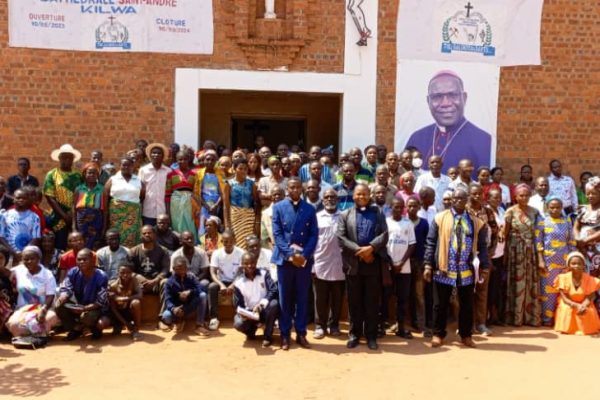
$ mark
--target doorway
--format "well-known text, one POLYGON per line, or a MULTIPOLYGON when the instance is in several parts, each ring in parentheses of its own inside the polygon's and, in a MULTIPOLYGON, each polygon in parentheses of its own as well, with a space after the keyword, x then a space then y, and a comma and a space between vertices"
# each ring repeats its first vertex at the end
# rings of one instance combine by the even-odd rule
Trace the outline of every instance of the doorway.
POLYGON ((255 141, 258 136, 262 136, 265 143, 269 143, 274 146, 280 143, 293 144, 298 144, 301 148, 305 148, 306 138, 306 119, 294 117, 287 118, 283 117, 270 118, 259 117, 232 117, 231 122, 231 136, 232 148, 246 148, 251 151, 256 150, 255 141))

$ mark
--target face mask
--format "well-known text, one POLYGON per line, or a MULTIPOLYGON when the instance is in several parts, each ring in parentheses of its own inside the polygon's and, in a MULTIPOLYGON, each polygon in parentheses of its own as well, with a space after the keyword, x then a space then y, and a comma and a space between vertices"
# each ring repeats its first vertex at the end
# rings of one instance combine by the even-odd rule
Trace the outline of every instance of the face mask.
POLYGON ((419 169, 421 168, 423 164, 423 160, 420 158, 413 158, 412 162, 412 166, 417 169, 419 169))

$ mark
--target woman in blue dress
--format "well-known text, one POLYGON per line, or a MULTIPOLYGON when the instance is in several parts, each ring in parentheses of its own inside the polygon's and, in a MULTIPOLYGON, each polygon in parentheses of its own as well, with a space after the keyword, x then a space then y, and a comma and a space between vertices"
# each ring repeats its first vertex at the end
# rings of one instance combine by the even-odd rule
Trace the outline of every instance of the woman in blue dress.
POLYGON ((543 260, 543 265, 540 265, 540 289, 542 304, 542 324, 545 326, 553 326, 554 322, 554 316, 559 294, 558 290, 553 287, 554 282, 559 274, 565 271, 567 257, 569 253, 575 250, 575 246, 570 219, 562 215, 562 211, 563 207, 561 199, 557 197, 550 197, 546 203, 548 212, 538 226, 539 226, 539 239, 537 243, 539 256, 539 260, 543 260))

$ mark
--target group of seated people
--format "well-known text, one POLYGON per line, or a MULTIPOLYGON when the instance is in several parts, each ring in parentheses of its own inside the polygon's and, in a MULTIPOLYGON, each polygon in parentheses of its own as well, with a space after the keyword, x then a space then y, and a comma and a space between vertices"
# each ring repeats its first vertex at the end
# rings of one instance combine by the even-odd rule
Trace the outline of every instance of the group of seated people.
MULTIPOLYGON (((196 334, 204 338, 220 328, 219 303, 230 298, 234 309, 233 327, 253 340, 260 325, 264 330, 262 346, 271 346, 278 319, 287 312, 274 250, 283 251, 280 228, 274 220, 274 205, 288 199, 296 208, 299 201, 313 207, 319 237, 314 253, 298 262, 293 254, 288 261, 312 269, 311 295, 303 308, 314 322, 313 339, 341 335, 340 322, 346 290, 351 326, 348 348, 355 348, 363 334, 372 350, 378 347, 375 340, 390 331, 407 340, 420 331, 437 347, 443 344, 449 306, 457 316, 462 344, 473 348, 472 334, 493 335, 491 326, 548 326, 567 334, 594 334, 600 331, 597 295, 600 283, 600 178, 583 172, 579 188, 563 171, 559 160, 550 161, 550 174, 534 179, 531 165, 521 166, 519 182, 505 186, 501 167, 474 166, 468 158, 445 170, 442 157, 431 155, 425 167, 419 149, 409 148, 397 154, 378 144, 340 154, 335 164, 333 150, 312 146, 307 153, 280 143, 274 156, 259 136, 255 151, 226 149, 207 140, 200 151, 138 140, 134 149, 121 159, 118 172, 112 163, 103 164, 103 152, 96 150, 79 171, 75 166, 82 154, 68 144, 51 153, 58 166, 47 173, 41 187, 38 180, 29 174, 29 159, 18 158, 18 174, 0 181, 0 320, 14 338, 47 337, 50 332, 66 331, 66 340, 74 340, 88 332, 96 340, 111 326, 115 335, 127 330, 134 340, 141 340, 143 296, 158 296, 158 328, 180 334, 191 320, 196 334), (359 276, 367 265, 378 265, 375 278, 357 282, 353 265, 343 255, 355 248, 359 276), (394 324, 389 324, 391 297, 396 297, 394 324), (301 184, 301 199, 291 198, 297 184, 301 184), (384 224, 363 214, 371 208, 384 224), (385 241, 380 247, 373 238, 375 226, 380 230, 376 237, 385 241)), ((305 337, 297 338, 301 347, 310 347, 305 337)))

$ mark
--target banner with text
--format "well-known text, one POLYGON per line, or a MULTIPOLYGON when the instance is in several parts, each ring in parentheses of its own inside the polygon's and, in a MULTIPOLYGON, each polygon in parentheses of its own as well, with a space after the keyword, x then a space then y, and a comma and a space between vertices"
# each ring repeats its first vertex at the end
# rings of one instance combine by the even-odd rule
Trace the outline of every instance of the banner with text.
POLYGON ((213 17, 212 0, 9 0, 9 46, 17 47, 89 51, 184 53, 193 54, 213 54, 213 17))
POLYGON ((518 65, 537 65, 541 64, 540 53, 540 35, 543 0, 401 0, 399 8, 397 31, 397 59, 418 60, 455 61, 488 63, 501 66, 518 65))

